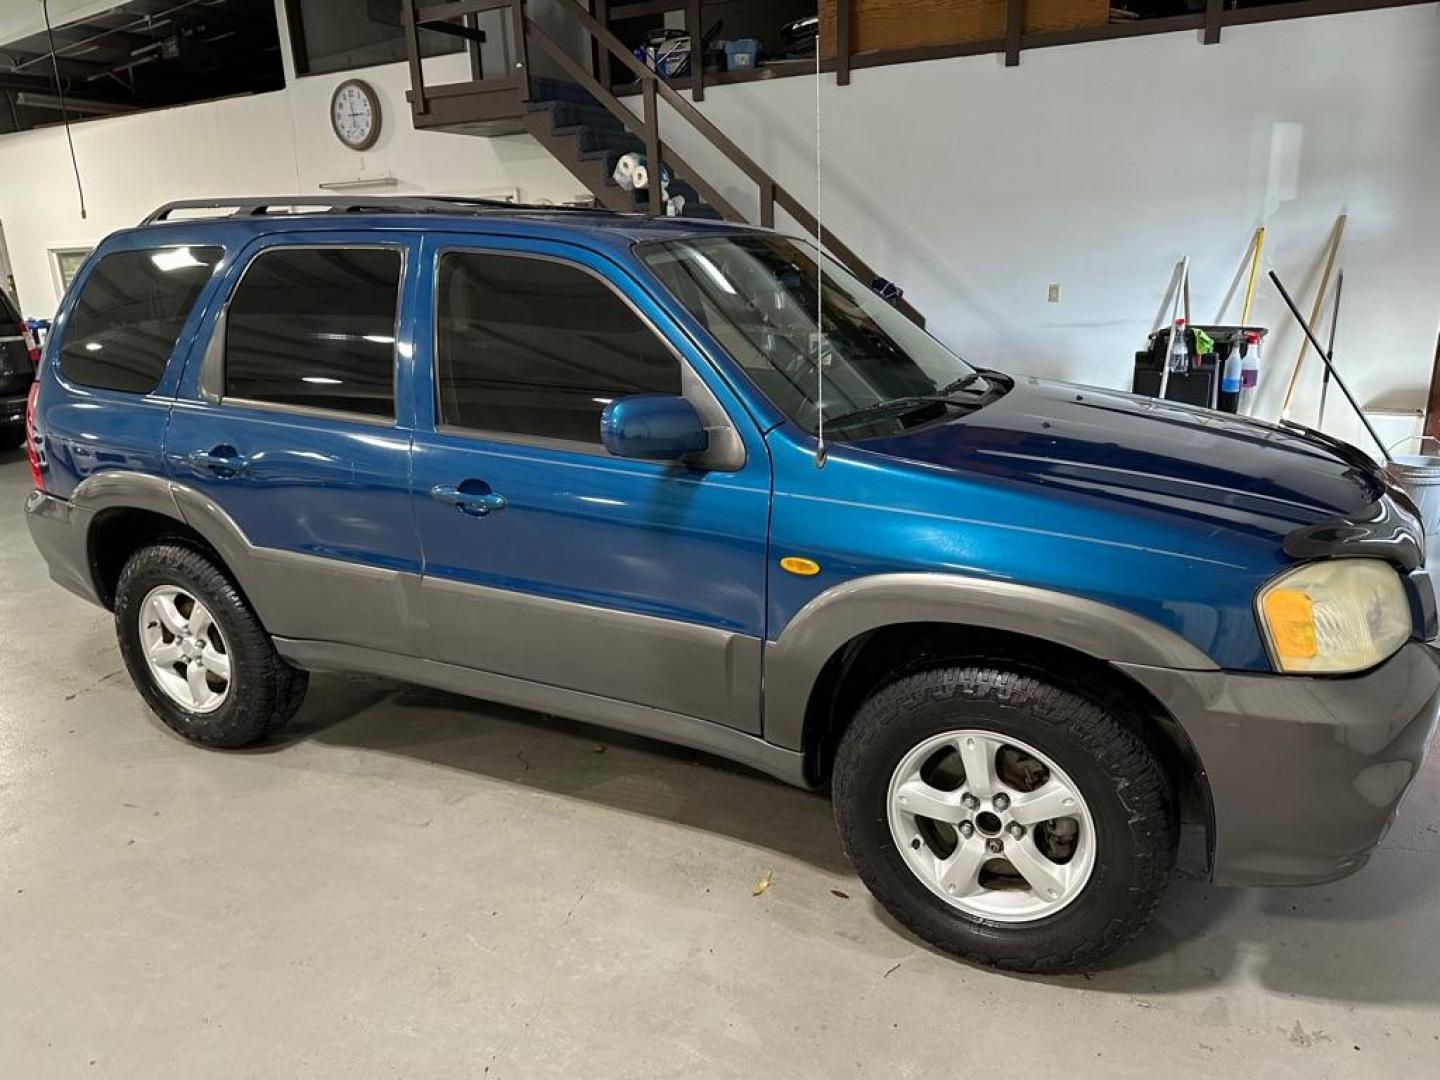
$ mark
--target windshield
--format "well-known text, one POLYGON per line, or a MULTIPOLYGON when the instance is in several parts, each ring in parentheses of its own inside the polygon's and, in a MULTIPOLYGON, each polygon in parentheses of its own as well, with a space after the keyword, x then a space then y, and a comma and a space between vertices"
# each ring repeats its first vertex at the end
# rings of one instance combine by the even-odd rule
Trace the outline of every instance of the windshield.
POLYGON ((829 256, 823 258, 823 342, 816 333, 817 260, 814 245, 773 234, 754 232, 642 244, 637 254, 786 416, 810 433, 816 432, 822 399, 827 435, 861 424, 872 434, 880 406, 915 406, 885 418, 891 428, 908 426, 907 416, 927 414, 929 420, 947 415, 943 398, 961 389, 984 394, 990 386, 976 370, 936 341, 829 256))

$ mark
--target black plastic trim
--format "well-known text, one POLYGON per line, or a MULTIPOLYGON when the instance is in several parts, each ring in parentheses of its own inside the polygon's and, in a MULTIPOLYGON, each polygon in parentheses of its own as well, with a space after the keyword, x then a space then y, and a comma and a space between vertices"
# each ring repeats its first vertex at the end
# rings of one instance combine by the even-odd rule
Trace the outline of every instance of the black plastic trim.
POLYGON ((1286 535, 1283 546, 1285 553, 1294 559, 1303 560, 1333 557, 1370 557, 1384 559, 1407 573, 1420 569, 1425 563, 1423 532, 1418 519, 1387 494, 1352 515, 1339 516, 1299 528, 1286 535))

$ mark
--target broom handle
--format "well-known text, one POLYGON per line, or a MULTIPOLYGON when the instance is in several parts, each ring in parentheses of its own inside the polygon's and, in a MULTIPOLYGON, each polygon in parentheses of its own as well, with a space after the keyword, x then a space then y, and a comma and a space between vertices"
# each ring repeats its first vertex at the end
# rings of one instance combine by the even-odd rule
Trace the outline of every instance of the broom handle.
MULTIPOLYGON (((1319 287, 1312 308, 1309 322, 1306 326, 1319 322, 1327 289, 1347 219, 1347 215, 1342 213, 1337 219, 1333 229, 1328 253, 1319 287)), ((1285 418, 1288 414, 1306 352, 1310 344, 1306 338, 1302 338, 1282 404, 1281 417, 1285 418)), ((1317 350, 1323 355, 1323 351, 1316 345, 1317 350)))
POLYGON ((1266 230, 1263 225, 1258 227, 1252 240, 1252 257, 1240 321, 1241 327, 1249 325, 1249 317, 1266 235, 1266 230))
POLYGON ((1177 286, 1166 349, 1162 362, 1162 369, 1158 395, 1160 400, 1165 400, 1170 372, 1170 359, 1175 337, 1175 324, 1180 309, 1182 289, 1188 287, 1188 276, 1189 256, 1185 255, 1181 265, 1181 279, 1177 286))
POLYGON ((1274 284, 1299 324, 1306 338, 1321 356, 1334 381, 1354 410, 1357 417, 1380 449, 1382 457, 1386 463, 1393 461, 1389 449, 1380 438, 1370 421, 1356 401, 1345 382, 1341 377, 1308 323, 1303 319, 1298 308, 1281 282, 1277 274, 1272 270, 1268 275, 1274 284))

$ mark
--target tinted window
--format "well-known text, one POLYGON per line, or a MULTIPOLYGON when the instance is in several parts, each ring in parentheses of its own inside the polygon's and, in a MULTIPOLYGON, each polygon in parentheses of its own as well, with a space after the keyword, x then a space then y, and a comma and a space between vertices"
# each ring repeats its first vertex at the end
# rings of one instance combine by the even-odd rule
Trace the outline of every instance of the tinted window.
POLYGON ((219 247, 173 247, 120 252, 106 255, 91 272, 70 315, 60 354, 61 369, 68 380, 84 386, 146 394, 156 388, 191 309, 223 253, 219 247))
POLYGON ((225 396, 388 417, 394 416, 395 329, 402 256, 397 250, 338 248, 280 249, 263 252, 246 269, 228 309, 225 350, 225 396))
POLYGON ((548 260, 489 254, 451 252, 441 257, 438 274, 437 335, 440 412, 443 423, 483 430, 590 443, 600 442, 599 418, 605 404, 618 397, 644 393, 680 394, 680 363, 663 341, 603 282, 579 268, 548 260))

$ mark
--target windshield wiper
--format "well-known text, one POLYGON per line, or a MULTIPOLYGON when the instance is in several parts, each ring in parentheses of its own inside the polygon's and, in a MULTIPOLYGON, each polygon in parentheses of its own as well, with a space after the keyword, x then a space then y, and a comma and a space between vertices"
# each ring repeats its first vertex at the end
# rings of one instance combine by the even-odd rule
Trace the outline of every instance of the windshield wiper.
POLYGON ((901 414, 932 404, 939 404, 952 407, 963 407, 948 397, 933 395, 916 395, 893 398, 848 411, 826 420, 827 426, 856 422, 886 416, 893 413, 901 414))
POLYGON ((936 391, 937 395, 944 396, 958 392, 967 388, 981 378, 981 372, 977 370, 966 374, 958 378, 936 391))

